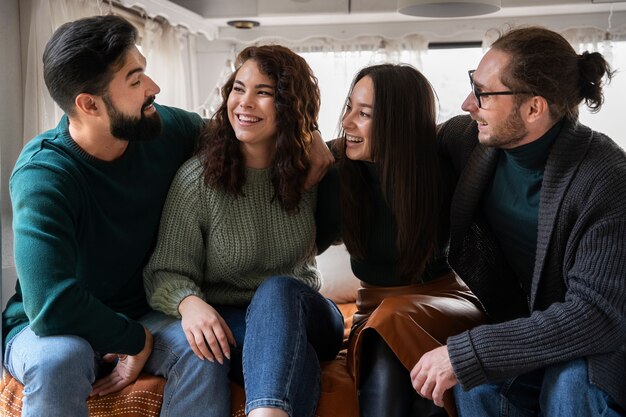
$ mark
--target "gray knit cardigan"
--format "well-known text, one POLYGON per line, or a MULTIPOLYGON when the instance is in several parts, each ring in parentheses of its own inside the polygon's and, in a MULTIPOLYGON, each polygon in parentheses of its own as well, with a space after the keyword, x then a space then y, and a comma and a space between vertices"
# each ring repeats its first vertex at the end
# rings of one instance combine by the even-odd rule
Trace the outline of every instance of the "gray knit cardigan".
POLYGON ((591 382, 604 390, 622 407, 626 408, 626 155, 610 138, 578 123, 566 122, 550 151, 544 173, 539 205, 537 248, 531 292, 529 299, 521 290, 504 258, 480 208, 481 195, 495 168, 499 150, 478 144, 476 123, 467 116, 457 116, 440 127, 439 138, 442 153, 450 159, 459 178, 452 202, 450 264, 483 303, 493 322, 449 338, 447 344, 454 371, 464 389, 469 389, 480 384, 502 380, 563 361, 586 357, 591 382))

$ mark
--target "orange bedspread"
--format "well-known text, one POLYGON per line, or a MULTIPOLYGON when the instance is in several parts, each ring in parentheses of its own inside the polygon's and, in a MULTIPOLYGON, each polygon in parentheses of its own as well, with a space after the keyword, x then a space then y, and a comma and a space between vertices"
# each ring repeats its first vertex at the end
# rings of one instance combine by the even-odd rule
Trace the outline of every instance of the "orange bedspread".
MULTIPOLYGON (((165 382, 163 378, 150 375, 142 374, 136 382, 117 393, 97 398, 89 399, 87 403, 89 408, 90 417, 158 417, 161 407, 162 395, 165 382)), ((322 380, 321 395, 315 417, 358 417, 357 400, 353 382, 347 371, 346 364, 346 351, 342 350, 335 360, 322 363, 322 380)), ((21 417, 23 386, 5 371, 0 384, 0 417, 21 417)), ((232 417, 244 417, 245 392, 238 384, 231 383, 232 401, 232 417)), ((351 325, 355 307, 352 303, 339 305, 345 319, 344 335, 347 339, 351 325)))

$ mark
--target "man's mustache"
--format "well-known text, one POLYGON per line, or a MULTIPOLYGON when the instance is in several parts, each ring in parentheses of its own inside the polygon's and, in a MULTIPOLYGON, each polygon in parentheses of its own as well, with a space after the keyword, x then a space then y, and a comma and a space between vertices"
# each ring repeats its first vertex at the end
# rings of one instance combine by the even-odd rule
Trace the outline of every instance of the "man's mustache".
POLYGON ((154 95, 150 97, 146 100, 146 101, 142 107, 142 110, 144 110, 148 107, 154 103, 156 96, 154 95))

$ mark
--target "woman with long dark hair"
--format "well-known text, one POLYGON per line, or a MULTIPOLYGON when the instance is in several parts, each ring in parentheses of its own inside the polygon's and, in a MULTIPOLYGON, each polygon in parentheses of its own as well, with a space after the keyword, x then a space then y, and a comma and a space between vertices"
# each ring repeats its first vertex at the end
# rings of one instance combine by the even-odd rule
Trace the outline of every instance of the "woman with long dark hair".
POLYGON ((323 250, 334 241, 343 240, 350 254, 352 270, 362 283, 357 295, 357 307, 349 343, 348 364, 358 387, 361 416, 424 416, 454 414, 454 407, 449 396, 444 410, 417 395, 411 386, 410 371, 423 353, 446 342, 446 338, 481 323, 484 318, 479 301, 454 273, 447 263, 449 200, 455 183, 437 152, 435 95, 431 85, 421 73, 411 66, 384 64, 363 68, 353 81, 342 118, 340 138, 332 144, 339 161, 320 184, 318 200, 318 249, 323 250))
POLYGON ((245 414, 252 416, 313 416, 320 393, 320 361, 335 358, 342 342, 343 318, 334 303, 319 294, 320 276, 315 264, 315 230, 314 217, 316 190, 302 191, 309 162, 311 134, 316 129, 320 98, 317 82, 305 60, 287 48, 275 45, 245 48, 237 57, 237 69, 222 88, 223 103, 206 129, 199 152, 180 169, 172 185, 163 213, 157 246, 144 274, 147 297, 152 308, 180 318, 190 347, 201 360, 215 361, 215 380, 215 405, 206 415, 229 416, 228 376, 243 384, 246 392, 245 414))

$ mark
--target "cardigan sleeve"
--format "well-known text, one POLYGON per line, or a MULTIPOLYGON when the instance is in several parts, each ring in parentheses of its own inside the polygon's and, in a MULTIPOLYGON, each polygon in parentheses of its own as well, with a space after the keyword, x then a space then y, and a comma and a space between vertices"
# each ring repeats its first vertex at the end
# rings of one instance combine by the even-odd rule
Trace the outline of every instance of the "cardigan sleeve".
POLYGON ((201 287, 203 279, 203 268, 206 256, 202 229, 208 226, 202 224, 202 171, 200 163, 192 159, 179 170, 171 185, 162 214, 156 246, 150 260, 144 269, 144 284, 149 305, 153 308, 172 316, 180 318, 178 306, 185 297, 194 295, 204 299, 201 287))
POLYGON ((478 132, 477 125, 467 114, 454 117, 438 126, 437 130, 438 150, 442 158, 450 163, 456 176, 460 175, 470 155, 474 148, 478 143, 477 138, 478 132))
POLYGON ((591 227, 580 240, 575 261, 565 273, 568 286, 564 301, 551 304, 546 310, 533 312, 530 316, 496 324, 485 325, 447 339, 448 350, 455 373, 464 389, 470 389, 478 385, 515 376, 560 362, 616 351, 626 338, 625 298, 626 245, 617 241, 626 236, 626 219, 607 219, 591 227))
POLYGON ((465 390, 477 385, 518 375, 564 361, 618 352, 626 338, 626 245, 623 240, 626 235, 626 159, 621 151, 612 148, 604 154, 596 149, 581 164, 560 205, 543 272, 537 285, 541 304, 527 317, 523 317, 497 324, 484 325, 449 338, 447 342, 450 358, 456 375, 465 390))

